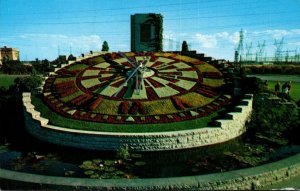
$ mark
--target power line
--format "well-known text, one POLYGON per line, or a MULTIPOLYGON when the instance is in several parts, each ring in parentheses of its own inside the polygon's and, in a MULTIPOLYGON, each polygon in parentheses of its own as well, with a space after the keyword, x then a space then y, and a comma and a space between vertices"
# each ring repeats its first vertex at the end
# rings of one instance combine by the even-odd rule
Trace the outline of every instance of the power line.
MULTIPOLYGON (((255 16, 272 15, 276 15, 280 14, 281 15, 287 13, 294 13, 290 11, 283 11, 279 12, 279 11, 275 13, 259 13, 243 14, 221 15, 215 16, 217 15, 211 16, 205 16, 187 17, 183 17, 167 18, 163 19, 166 20, 184 20, 203 19, 208 19, 225 18, 236 17, 255 16)), ((28 25, 26 24, 33 25, 51 25, 70 24, 90 24, 109 23, 114 23, 125 22, 129 22, 128 18, 127 20, 123 19, 124 20, 112 20, 106 21, 108 20, 98 21, 85 21, 65 22, 50 22, 44 23, 46 22, 41 23, 37 22, 36 23, 32 22, 28 23, 20 22, 22 23, 11 22, 5 23, 3 24, 20 25, 28 25)))

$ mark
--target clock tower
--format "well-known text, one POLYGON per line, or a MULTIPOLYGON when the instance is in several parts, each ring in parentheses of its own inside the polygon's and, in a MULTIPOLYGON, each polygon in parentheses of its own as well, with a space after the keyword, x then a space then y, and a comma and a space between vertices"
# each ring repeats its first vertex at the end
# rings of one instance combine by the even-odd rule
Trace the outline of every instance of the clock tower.
POLYGON ((158 14, 148 13, 150 14, 139 14, 131 15, 131 51, 134 52, 141 52, 145 51, 150 52, 157 52, 162 51, 162 15, 158 14))

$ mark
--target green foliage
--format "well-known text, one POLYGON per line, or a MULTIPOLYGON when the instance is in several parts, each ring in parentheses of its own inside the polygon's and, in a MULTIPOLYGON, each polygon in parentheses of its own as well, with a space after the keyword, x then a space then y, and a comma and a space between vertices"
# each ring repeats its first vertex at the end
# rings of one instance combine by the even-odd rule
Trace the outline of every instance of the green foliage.
POLYGON ((243 66, 242 71, 246 74, 300 74, 300 66, 294 65, 256 65, 252 65, 254 66, 246 65, 248 66, 243 66))
POLYGON ((182 53, 187 53, 189 50, 188 45, 186 41, 183 41, 182 46, 182 51, 181 49, 182 53))
POLYGON ((107 41, 104 41, 102 45, 102 50, 100 51, 109 51, 109 47, 107 41))
POLYGON ((36 59, 35 61, 31 62, 32 66, 36 71, 36 73, 43 74, 44 74, 48 72, 52 71, 52 63, 48 60, 46 59, 42 60, 36 59))
MULTIPOLYGON (((94 179, 111 179, 130 178, 134 178, 136 177, 132 175, 132 173, 134 166, 131 161, 124 162, 121 160, 109 160, 93 159, 95 160, 84 161, 79 167, 84 170, 84 174, 94 179)), ((137 164, 140 166, 146 164, 141 161, 137 164)))
POLYGON ((75 61, 76 60, 76 56, 75 58, 72 54, 70 54, 67 59, 67 60, 71 61, 75 61))
POLYGON ((90 178, 99 179, 131 178, 135 178, 134 173, 134 168, 146 165, 146 162, 142 161, 135 161, 142 157, 142 155, 136 153, 130 154, 127 145, 120 147, 117 152, 114 160, 108 160, 96 159, 85 161, 84 161, 79 167, 84 170, 84 174, 90 177, 90 178))
POLYGON ((151 14, 148 16, 152 19, 148 20, 148 21, 153 24, 154 24, 155 28, 155 44, 153 44, 153 48, 154 47, 156 52, 162 52, 163 50, 163 43, 162 45, 163 37, 163 16, 160 14, 151 14))
POLYGON ((268 91, 268 88, 267 87, 261 79, 254 77, 250 77, 243 79, 242 84, 244 85, 242 86, 246 94, 247 93, 253 93, 255 94, 260 92, 264 92, 268 91))
POLYGON ((36 88, 40 86, 42 84, 42 80, 40 76, 31 75, 33 76, 28 76, 19 78, 15 78, 14 82, 16 87, 22 92, 26 92, 31 91, 36 88))
POLYGON ((25 74, 29 72, 31 70, 28 67, 23 64, 18 60, 17 61, 9 60, 4 62, 3 61, 3 65, 1 69, 4 72, 2 73, 9 74, 25 74))
POLYGON ((4 74, 0 75, 0 85, 1 89, 3 86, 3 88, 8 89, 10 86, 14 84, 14 80, 18 77, 20 77, 23 75, 9 75, 4 74))
POLYGON ((257 95, 254 100, 254 106, 253 104, 254 109, 251 121, 248 125, 249 128, 255 129, 256 132, 271 139, 268 140, 281 138, 283 133, 290 130, 295 127, 299 126, 299 119, 298 112, 297 108, 295 104, 287 104, 275 103, 274 101, 270 100, 263 96, 257 95))
POLYGON ((76 120, 64 117, 58 114, 51 110, 48 106, 44 104, 41 98, 36 97, 32 97, 32 103, 38 108, 37 110, 41 112, 41 115, 46 117, 55 125, 73 129, 88 130, 96 131, 111 132, 161 132, 166 131, 183 130, 199 128, 207 127, 208 123, 212 121, 212 119, 218 116, 218 113, 216 112, 206 117, 185 121, 176 122, 172 123, 148 124, 137 124, 129 126, 125 125, 119 125, 104 123, 98 123, 80 120, 76 120))
POLYGON ((128 146, 126 145, 121 147, 117 150, 116 158, 117 157, 119 159, 127 160, 131 157, 129 151, 128 146))

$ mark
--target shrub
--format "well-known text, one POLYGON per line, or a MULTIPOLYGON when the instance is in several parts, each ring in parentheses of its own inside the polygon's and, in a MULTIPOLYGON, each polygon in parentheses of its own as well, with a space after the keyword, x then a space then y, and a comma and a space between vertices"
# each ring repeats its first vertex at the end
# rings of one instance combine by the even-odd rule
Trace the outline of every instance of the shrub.
POLYGON ((269 100, 265 97, 261 95, 256 95, 254 101, 254 108, 250 124, 249 123, 248 127, 256 130, 256 132, 262 133, 266 136, 272 138, 282 135, 286 131, 291 129, 299 125, 299 121, 298 112, 297 108, 295 104, 288 104, 276 103, 271 100, 269 100))
POLYGON ((265 85, 261 79, 254 77, 247 77, 249 78, 244 78, 242 81, 242 88, 244 89, 245 93, 251 93, 266 92, 267 90, 267 86, 265 86, 265 85))

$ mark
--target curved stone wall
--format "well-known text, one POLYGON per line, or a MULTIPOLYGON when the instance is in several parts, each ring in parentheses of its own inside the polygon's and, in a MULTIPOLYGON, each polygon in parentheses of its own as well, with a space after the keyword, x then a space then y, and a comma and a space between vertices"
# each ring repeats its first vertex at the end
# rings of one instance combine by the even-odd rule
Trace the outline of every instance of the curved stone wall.
POLYGON ((6 189, 35 189, 74 190, 144 190, 226 190, 248 190, 257 189, 300 175, 300 154, 297 154, 291 157, 275 162, 256 167, 226 172, 203 175, 182 177, 162 178, 134 179, 100 179, 77 178, 57 177, 31 174, 0 169, 0 176, 1 188, 6 189))
POLYGON ((224 142, 239 136, 245 131, 245 123, 249 118, 251 114, 253 97, 252 95, 246 95, 242 101, 242 105, 237 106, 237 112, 228 113, 227 119, 221 120, 217 120, 219 127, 210 127, 188 130, 166 132, 136 133, 124 133, 102 132, 77 130, 54 126, 48 124, 49 120, 41 117, 39 112, 35 110, 34 106, 31 102, 31 93, 24 93, 23 98, 25 125, 29 132, 36 137, 42 140, 60 145, 70 146, 80 148, 96 150, 116 150, 122 146, 127 145, 130 150, 139 151, 148 151, 169 150, 189 148, 197 147, 224 142))

